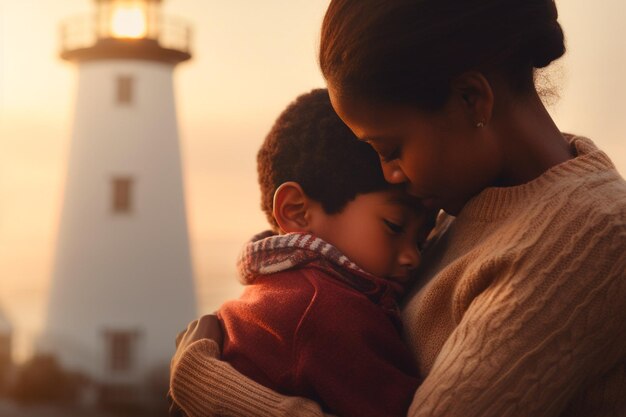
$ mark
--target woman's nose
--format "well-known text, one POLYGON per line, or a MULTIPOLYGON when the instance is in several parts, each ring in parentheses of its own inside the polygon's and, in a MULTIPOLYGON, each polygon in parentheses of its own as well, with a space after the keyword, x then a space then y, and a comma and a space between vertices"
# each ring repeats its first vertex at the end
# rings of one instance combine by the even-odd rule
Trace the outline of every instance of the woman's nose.
POLYGON ((398 161, 393 161, 387 162, 381 161, 382 168, 384 177, 387 182, 394 184, 398 184, 403 183, 408 181, 406 176, 400 167, 398 161))

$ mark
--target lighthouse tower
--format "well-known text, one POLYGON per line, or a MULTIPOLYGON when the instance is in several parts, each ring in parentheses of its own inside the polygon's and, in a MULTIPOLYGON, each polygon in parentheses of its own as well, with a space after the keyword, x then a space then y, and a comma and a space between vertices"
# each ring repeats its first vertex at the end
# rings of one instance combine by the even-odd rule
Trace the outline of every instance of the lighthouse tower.
POLYGON ((126 395, 136 387, 145 386, 146 378, 158 370, 167 369, 174 347, 175 336, 197 313, 190 257, 173 84, 173 71, 177 64, 190 59, 190 28, 183 22, 162 16, 160 0, 95 0, 95 16, 72 19, 62 25, 61 57, 77 65, 78 84, 68 170, 47 316, 39 349, 55 355, 64 368, 79 370, 91 376, 108 395, 126 395))

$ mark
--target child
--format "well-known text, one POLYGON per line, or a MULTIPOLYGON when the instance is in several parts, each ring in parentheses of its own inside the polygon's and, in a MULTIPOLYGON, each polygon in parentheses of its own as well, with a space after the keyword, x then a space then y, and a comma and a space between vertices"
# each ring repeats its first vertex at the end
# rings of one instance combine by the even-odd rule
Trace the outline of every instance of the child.
POLYGON ((401 339, 399 312, 396 301, 419 261, 419 245, 429 231, 430 218, 400 187, 390 185, 384 180, 376 154, 367 143, 359 142, 332 110, 327 91, 319 89, 301 96, 280 115, 258 153, 258 169, 263 208, 274 230, 257 236, 244 249, 238 263, 241 280, 246 286, 241 298, 223 304, 218 314, 224 333, 222 358, 244 374, 270 388, 286 394, 308 397, 322 404, 325 410, 343 417, 405 416, 419 380, 411 358, 401 339))

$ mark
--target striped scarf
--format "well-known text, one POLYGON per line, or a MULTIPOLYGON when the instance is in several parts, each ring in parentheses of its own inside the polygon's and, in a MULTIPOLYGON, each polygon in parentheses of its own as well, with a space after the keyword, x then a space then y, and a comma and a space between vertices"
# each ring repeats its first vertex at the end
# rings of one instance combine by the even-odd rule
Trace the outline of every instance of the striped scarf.
POLYGON ((398 311, 396 299, 402 292, 402 288, 399 284, 373 275, 363 270, 332 245, 309 233, 290 233, 282 235, 277 235, 268 230, 254 236, 250 242, 244 246, 237 263, 240 281, 244 285, 252 284, 256 277, 300 267, 310 267, 319 269, 344 284, 362 293, 375 303, 380 304, 388 310, 398 311))

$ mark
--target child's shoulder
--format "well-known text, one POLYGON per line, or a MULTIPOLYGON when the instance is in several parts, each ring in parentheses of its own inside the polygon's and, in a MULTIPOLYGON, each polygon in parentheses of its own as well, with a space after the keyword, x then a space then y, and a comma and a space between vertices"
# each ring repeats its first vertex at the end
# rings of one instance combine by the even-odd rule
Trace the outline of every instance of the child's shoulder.
POLYGON ((311 319, 319 318, 336 320, 340 318, 352 323, 356 320, 361 320, 363 316, 369 317, 378 316, 384 321, 389 321, 385 310, 380 304, 352 286, 335 273, 330 272, 322 268, 314 266, 308 266, 265 276, 261 279, 262 285, 259 290, 265 293, 264 296, 275 300, 282 296, 281 303, 292 304, 297 304, 301 306, 302 317, 307 316, 311 319))
POLYGON ((292 334, 303 320, 315 319, 331 315, 340 310, 347 314, 342 317, 355 317, 362 313, 364 308, 368 309, 375 306, 361 294, 349 289, 326 271, 312 267, 305 267, 286 270, 256 277, 252 283, 244 287, 244 291, 239 298, 228 301, 221 306, 219 313, 221 319, 233 323, 252 318, 280 327, 282 334, 292 334))
POLYGON ((245 287, 256 292, 263 292, 265 296, 270 296, 273 292, 280 291, 278 292, 289 291, 285 298, 290 299, 303 297, 307 298, 324 295, 328 293, 345 296, 353 296, 357 295, 361 298, 360 293, 349 286, 334 274, 327 271, 323 268, 310 265, 291 269, 265 275, 260 275, 255 279, 253 284, 245 287))
POLYGON ((308 309, 326 308, 340 305, 342 310, 362 311, 363 309, 378 308, 368 297, 341 280, 337 275, 317 266, 309 265, 281 271, 275 273, 257 276, 251 284, 245 286, 242 296, 236 301, 248 305, 288 308, 292 313, 299 311, 303 314, 308 309))

